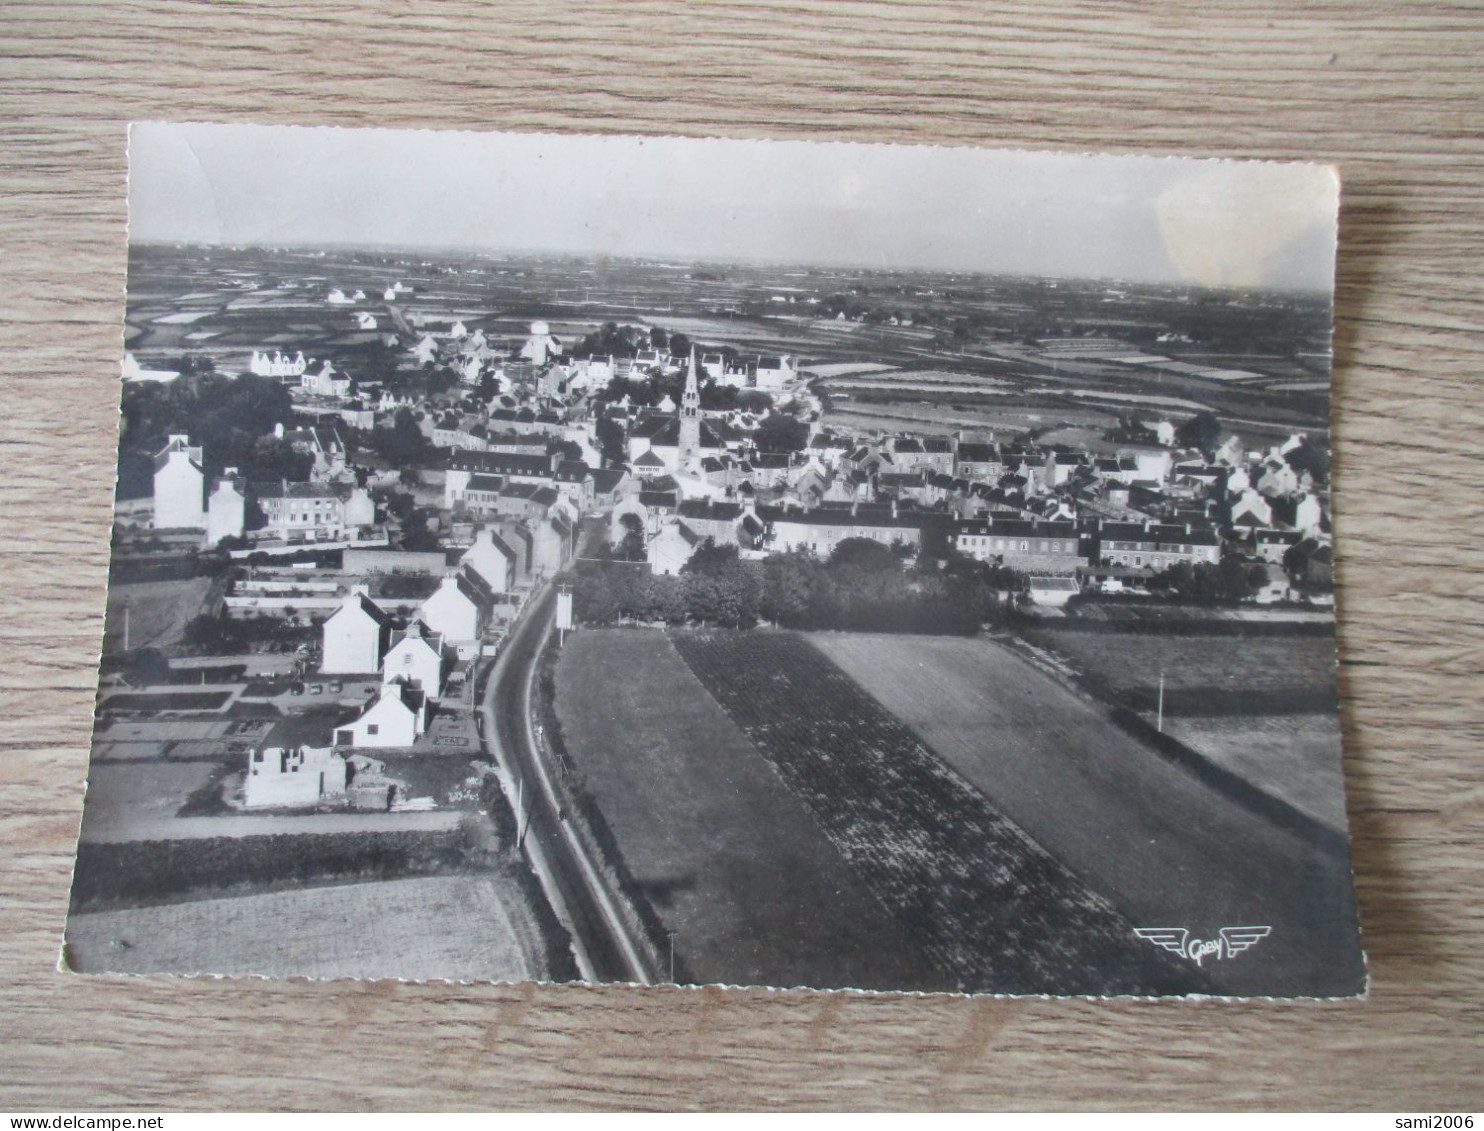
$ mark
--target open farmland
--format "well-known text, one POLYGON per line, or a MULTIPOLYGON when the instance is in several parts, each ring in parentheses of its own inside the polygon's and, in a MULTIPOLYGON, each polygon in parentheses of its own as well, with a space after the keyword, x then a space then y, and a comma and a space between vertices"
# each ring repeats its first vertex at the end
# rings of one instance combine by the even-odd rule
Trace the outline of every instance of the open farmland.
POLYGON ((1166 689, 1165 713, 1182 713, 1182 702, 1196 705, 1200 696, 1210 693, 1287 693, 1299 689, 1324 694, 1332 705, 1338 664, 1333 636, 1289 634, 1253 636, 1112 632, 1044 629, 1023 633, 1028 641, 1069 661, 1088 683, 1122 696, 1135 691, 1145 699, 1164 674, 1166 689))
POLYGON ((168 649, 180 642, 186 624, 197 615, 212 611, 208 608, 213 586, 211 578, 195 577, 180 580, 110 584, 107 600, 105 624, 105 651, 123 649, 125 610, 127 605, 129 647, 135 649, 149 647, 168 649))
POLYGON ((90 767, 82 835, 97 839, 123 833, 141 826, 155 827, 171 820, 196 792, 206 790, 225 775, 226 767, 206 761, 170 762, 156 759, 148 761, 95 763, 90 767))
POLYGON ((1353 993, 1363 977, 1362 959, 1356 943, 1347 858, 1284 829, 1217 790, 1117 727, 1097 704, 1087 701, 1001 644, 985 639, 816 633, 810 643, 843 668, 1001 810, 1139 926, 1182 925, 1207 937, 1223 924, 1256 923, 1274 927, 1262 949, 1209 971, 1225 993, 1269 992, 1280 985, 1299 995, 1353 993))
POLYGON ((82 972, 150 973, 517 981, 549 978, 540 928, 518 888, 500 875, 446 876, 339 885, 72 915, 68 924, 67 956, 71 967, 82 972))
POLYGON ((1339 726, 1334 715, 1295 714, 1275 716, 1179 717, 1165 719, 1165 731, 1197 753, 1276 796, 1341 835, 1346 831, 1346 815, 1339 726))
POLYGON ((1345 812, 1337 695, 1335 645, 1331 635, 1293 632, 1266 635, 1115 632, 1044 629, 1025 633, 1027 641, 1105 702, 1138 713, 1152 723, 1159 710, 1159 680, 1164 677, 1163 715, 1166 734, 1206 761, 1335 832, 1344 834, 1345 812))
POLYGON ((665 929, 675 932, 677 980, 789 986, 880 988, 951 988, 910 942, 905 932, 856 877, 801 803, 705 691, 662 632, 640 630, 581 631, 568 639, 557 664, 555 705, 567 754, 601 815, 629 878, 665 929))
POLYGON ((695 632, 675 635, 676 647, 710 692, 760 750, 852 868, 958 987, 973 991, 1107 994, 1198 992, 1210 988, 1205 976, 1137 938, 1133 925, 1012 822, 829 659, 793 633, 695 632))

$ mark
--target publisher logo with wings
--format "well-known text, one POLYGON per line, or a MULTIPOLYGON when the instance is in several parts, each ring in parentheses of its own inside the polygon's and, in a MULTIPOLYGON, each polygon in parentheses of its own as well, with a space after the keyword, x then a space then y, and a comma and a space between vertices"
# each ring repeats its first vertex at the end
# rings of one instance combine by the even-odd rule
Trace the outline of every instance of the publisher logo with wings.
POLYGON ((1256 945, 1272 932, 1271 926, 1228 926, 1220 928, 1216 938, 1204 939, 1193 936, 1187 928, 1179 927, 1151 928, 1136 928, 1134 933, 1154 944, 1168 950, 1201 966, 1205 960, 1219 961, 1232 958, 1256 945))

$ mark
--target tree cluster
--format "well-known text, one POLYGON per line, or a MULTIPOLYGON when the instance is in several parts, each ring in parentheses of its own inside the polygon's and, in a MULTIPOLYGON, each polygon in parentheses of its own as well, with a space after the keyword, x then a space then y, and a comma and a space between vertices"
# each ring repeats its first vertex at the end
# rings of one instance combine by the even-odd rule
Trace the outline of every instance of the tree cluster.
POLYGON ((621 621, 747 628, 765 622, 792 629, 971 634, 984 624, 1014 615, 987 571, 919 571, 906 569, 900 552, 865 539, 846 539, 826 562, 805 551, 776 555, 762 561, 740 561, 736 546, 717 546, 709 539, 701 545, 678 576, 655 576, 641 564, 588 563, 573 577, 575 614, 586 624, 605 625, 621 621))
POLYGON ((234 379, 194 370, 168 383, 126 383, 121 404, 119 497, 126 498, 149 496, 153 490, 153 456, 163 448, 169 435, 187 433, 193 445, 203 446, 206 476, 219 475, 225 467, 237 467, 249 480, 303 479, 311 461, 272 436, 276 425, 295 426, 289 390, 278 380, 246 373, 234 379))
POLYGON ((1150 589, 1176 594, 1195 604, 1209 606, 1238 603, 1250 597, 1269 581, 1268 569, 1262 564, 1249 562, 1234 554, 1226 554, 1218 564, 1179 562, 1149 580, 1150 589))

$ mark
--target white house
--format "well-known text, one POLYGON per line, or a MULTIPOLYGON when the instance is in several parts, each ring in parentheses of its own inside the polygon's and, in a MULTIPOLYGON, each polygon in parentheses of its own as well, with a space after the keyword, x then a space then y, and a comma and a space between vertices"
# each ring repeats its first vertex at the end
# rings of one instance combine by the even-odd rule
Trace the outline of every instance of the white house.
POLYGON ((1214 462, 1231 467, 1240 467, 1246 460, 1245 451, 1239 437, 1233 434, 1218 447, 1214 455, 1214 462))
POLYGON ((305 372, 300 375, 300 389, 307 394, 340 398, 348 397, 351 382, 348 376, 337 374, 331 362, 327 359, 318 373, 305 372))
POLYGON ((1154 433, 1157 442, 1162 446, 1171 447, 1175 444, 1175 425, 1167 420, 1154 421, 1140 421, 1144 428, 1154 433))
POLYGON ((213 481, 212 490, 207 502, 206 529, 206 546, 216 546, 226 537, 241 538, 245 530, 245 506, 246 480, 238 475, 238 468, 226 468, 224 474, 213 481))
POLYGON ((345 758, 330 747, 299 746, 294 748, 272 747, 250 751, 244 782, 244 803, 247 808, 294 807, 314 806, 325 800, 341 799, 346 791, 347 775, 345 758))
POLYGON ((332 288, 327 295, 327 302, 334 305, 347 305, 353 303, 354 299, 346 295, 343 290, 336 288, 332 288))
POLYGON ((487 526, 478 531, 474 542, 460 559, 460 565, 476 572, 494 593, 508 593, 513 589, 516 577, 517 552, 492 528, 487 526))
POLYGON ((165 447, 154 457, 154 528, 159 529, 205 529, 203 452, 200 446, 191 446, 186 434, 171 434, 165 447))
POLYGON ((648 560, 652 574, 656 576, 678 575, 694 553, 701 540, 684 522, 672 521, 662 526, 659 532, 647 545, 648 560))
POLYGON ((411 351, 420 365, 425 365, 436 360, 438 356, 438 345, 431 335, 426 334, 413 346, 411 351))
POLYGON ((386 653, 382 663, 382 684, 397 682, 407 683, 421 691, 427 698, 435 701, 441 698, 443 678, 443 646, 441 637, 428 631, 420 621, 414 619, 386 653))
POLYGON ((324 621, 322 628, 322 656, 320 671, 325 674, 367 674, 379 671, 390 637, 390 618, 369 598, 366 586, 355 586, 344 600, 340 608, 324 621))
POLYGON ((283 482, 260 488, 259 497, 271 535, 287 541, 336 541, 348 537, 361 527, 373 525, 375 518, 375 503, 364 489, 345 484, 320 482, 296 483, 283 482))
POLYGON ((1162 484, 1168 481, 1174 462, 1174 457, 1171 451, 1161 447, 1136 445, 1120 447, 1118 454, 1120 460, 1131 458, 1137 463, 1137 476, 1140 480, 1157 482, 1162 484))
POLYGON ((1311 494, 1306 494, 1296 501, 1294 509, 1293 528, 1312 536, 1318 536, 1322 530, 1323 508, 1319 499, 1311 494))
POLYGON ((1245 516, 1251 516, 1257 524, 1264 526, 1270 525, 1273 519, 1272 507, 1264 497, 1252 489, 1245 489, 1231 506, 1231 521, 1234 525, 1245 516))
POLYGON ((400 682, 383 684, 380 695, 355 721, 335 730, 335 745, 343 747, 409 747, 426 730, 428 715, 427 699, 420 691, 400 682))
POLYGON ((457 575, 443 578, 439 588, 425 600, 418 612, 419 619, 456 649, 460 658, 467 658, 477 653, 480 640, 490 612, 491 595, 481 579, 469 569, 462 569, 457 575))
POLYGON ((377 329, 377 320, 371 313, 362 311, 355 315, 358 328, 364 331, 377 329))
POLYGON ((530 324, 528 339, 520 350, 520 356, 538 367, 544 365, 550 358, 560 355, 564 350, 558 339, 551 335, 549 324, 543 321, 535 321, 530 324))
POLYGON ((797 378, 797 371, 794 360, 787 355, 776 357, 759 357, 756 369, 756 386, 760 391, 779 391, 797 378))
POLYGON ((258 376, 281 378, 301 377, 306 371, 308 364, 302 351, 298 351, 292 359, 280 351, 275 351, 271 356, 265 351, 254 350, 250 358, 249 371, 258 376))

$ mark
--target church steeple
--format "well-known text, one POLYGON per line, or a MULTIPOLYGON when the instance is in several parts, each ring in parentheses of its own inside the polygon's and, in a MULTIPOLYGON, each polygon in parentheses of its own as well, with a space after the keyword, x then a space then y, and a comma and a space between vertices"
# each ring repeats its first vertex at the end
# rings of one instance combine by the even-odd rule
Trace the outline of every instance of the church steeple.
POLYGON ((685 387, 682 395, 679 416, 678 463, 683 468, 700 454, 700 399, 698 383, 698 366, 695 348, 692 344, 685 387))

